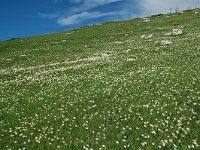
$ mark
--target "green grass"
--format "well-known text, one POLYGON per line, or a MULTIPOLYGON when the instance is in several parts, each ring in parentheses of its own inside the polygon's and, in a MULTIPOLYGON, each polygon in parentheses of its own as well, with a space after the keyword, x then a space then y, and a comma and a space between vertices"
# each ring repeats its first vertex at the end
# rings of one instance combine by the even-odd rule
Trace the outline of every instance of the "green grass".
POLYGON ((200 9, 195 9, 179 14, 172 14, 150 17, 150 22, 144 22, 144 19, 137 19, 119 22, 111 22, 63 32, 7 41, 0 43, 0 149, 45 149, 103 149, 112 150, 131 149, 178 149, 182 150, 189 149, 199 149, 200 139, 200 24, 200 9), (179 26, 183 26, 183 34, 178 36, 165 36, 164 34, 179 26), (163 40, 173 41, 172 45, 163 46, 159 43, 163 40), (149 39, 141 38, 141 36, 153 34, 153 37, 149 39))

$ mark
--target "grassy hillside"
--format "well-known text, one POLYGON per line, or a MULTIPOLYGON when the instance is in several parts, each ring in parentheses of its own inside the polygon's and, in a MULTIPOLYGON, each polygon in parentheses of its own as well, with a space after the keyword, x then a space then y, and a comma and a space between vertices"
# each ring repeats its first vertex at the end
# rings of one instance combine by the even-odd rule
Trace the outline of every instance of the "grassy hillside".
POLYGON ((171 14, 131 20, 120 22, 111 22, 58 33, 20 39, 14 39, 0 43, 0 149, 42 149, 46 150, 51 149, 99 149, 103 150, 140 149, 199 149, 200 139, 200 9, 196 9, 177 14, 171 14), (173 29, 179 29, 184 32, 177 35, 171 33, 173 29))

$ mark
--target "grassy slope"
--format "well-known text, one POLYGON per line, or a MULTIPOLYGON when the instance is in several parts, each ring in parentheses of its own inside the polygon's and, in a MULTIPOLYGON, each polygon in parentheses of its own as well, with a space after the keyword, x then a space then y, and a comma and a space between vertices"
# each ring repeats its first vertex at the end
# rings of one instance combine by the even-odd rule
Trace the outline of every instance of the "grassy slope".
POLYGON ((200 100, 200 15, 200 10, 193 10, 178 14, 151 17, 149 22, 145 23, 143 19, 136 19, 128 21, 107 23, 64 32, 22 39, 17 39, 0 43, 0 149, 17 149, 21 148, 32 149, 81 149, 85 148, 102 149, 160 149, 170 149, 174 148, 181 149, 187 149, 191 147, 198 149, 197 144, 200 144, 200 100), (179 26, 183 26, 184 35, 176 36, 164 36, 164 34, 179 26), (173 44, 166 46, 160 46, 160 40, 171 40, 173 44), (153 34, 151 39, 141 39, 141 35, 148 35, 153 34))

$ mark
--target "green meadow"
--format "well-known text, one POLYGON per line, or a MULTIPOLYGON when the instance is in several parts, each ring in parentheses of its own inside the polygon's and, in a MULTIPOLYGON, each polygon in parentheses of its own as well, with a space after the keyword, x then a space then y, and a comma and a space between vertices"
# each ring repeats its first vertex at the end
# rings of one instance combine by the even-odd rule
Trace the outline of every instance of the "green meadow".
POLYGON ((73 149, 82 150, 120 150, 124 149, 137 150, 155 150, 160 149, 165 150, 172 149, 177 150, 200 149, 200 32, 200 9, 193 9, 180 13, 161 15, 116 22, 108 22, 103 24, 87 26, 67 31, 26 38, 11 39, 0 43, 0 150, 52 150, 56 149, 67 150, 73 149))

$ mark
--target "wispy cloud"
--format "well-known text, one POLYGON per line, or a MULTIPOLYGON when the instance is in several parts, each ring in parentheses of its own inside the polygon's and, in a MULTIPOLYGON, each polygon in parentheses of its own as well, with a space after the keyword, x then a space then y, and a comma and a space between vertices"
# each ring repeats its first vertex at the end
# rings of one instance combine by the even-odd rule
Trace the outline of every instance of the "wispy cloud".
POLYGON ((91 8, 100 6, 105 5, 111 3, 118 2, 119 1, 123 1, 121 0, 84 0, 84 4, 85 8, 91 8))
POLYGON ((84 11, 88 11, 92 9, 107 5, 109 4, 119 2, 124 0, 76 0, 74 1, 79 1, 78 5, 79 3, 80 5, 73 7, 72 7, 70 11, 74 13, 79 13, 84 11))
POLYGON ((107 4, 119 1, 124 1, 122 0, 68 0, 72 3, 82 3, 82 6, 85 6, 85 9, 87 9, 91 8, 96 7, 107 4))
POLYGON ((77 24, 84 21, 91 19, 103 17, 107 16, 111 16, 117 13, 115 12, 102 13, 100 12, 81 12, 83 13, 73 15, 65 18, 65 17, 58 19, 57 23, 58 21, 58 25, 59 24, 63 26, 75 24, 77 24))
POLYGON ((105 6, 109 4, 119 2, 123 0, 71 0, 71 2, 78 4, 79 4, 78 6, 74 7, 69 10, 68 9, 68 13, 62 16, 61 15, 57 21, 58 24, 62 26, 72 25, 74 24, 78 24, 84 21, 85 21, 102 17, 114 16, 115 15, 118 13, 119 13, 119 11, 113 12, 115 10, 109 11, 100 11, 99 12, 98 7, 105 6), (94 9, 97 8, 97 10, 94 9), (71 14, 73 15, 68 15, 71 14))
MULTIPOLYGON (((72 5, 65 10, 63 9, 56 9, 61 11, 60 12, 52 14, 48 14, 40 13, 39 15, 44 18, 55 19, 56 19, 58 24, 62 26, 65 26, 78 24, 89 21, 90 22, 99 18, 103 21, 102 17, 103 18, 110 18, 110 20, 120 20, 131 19, 137 17, 142 17, 160 13, 167 13, 171 11, 169 10, 173 11, 178 8, 182 10, 189 8, 200 7, 200 0, 69 0, 66 4, 70 4, 72 5)), ((54 0, 54 2, 62 2, 62 4, 65 4, 65 0, 54 0)))

